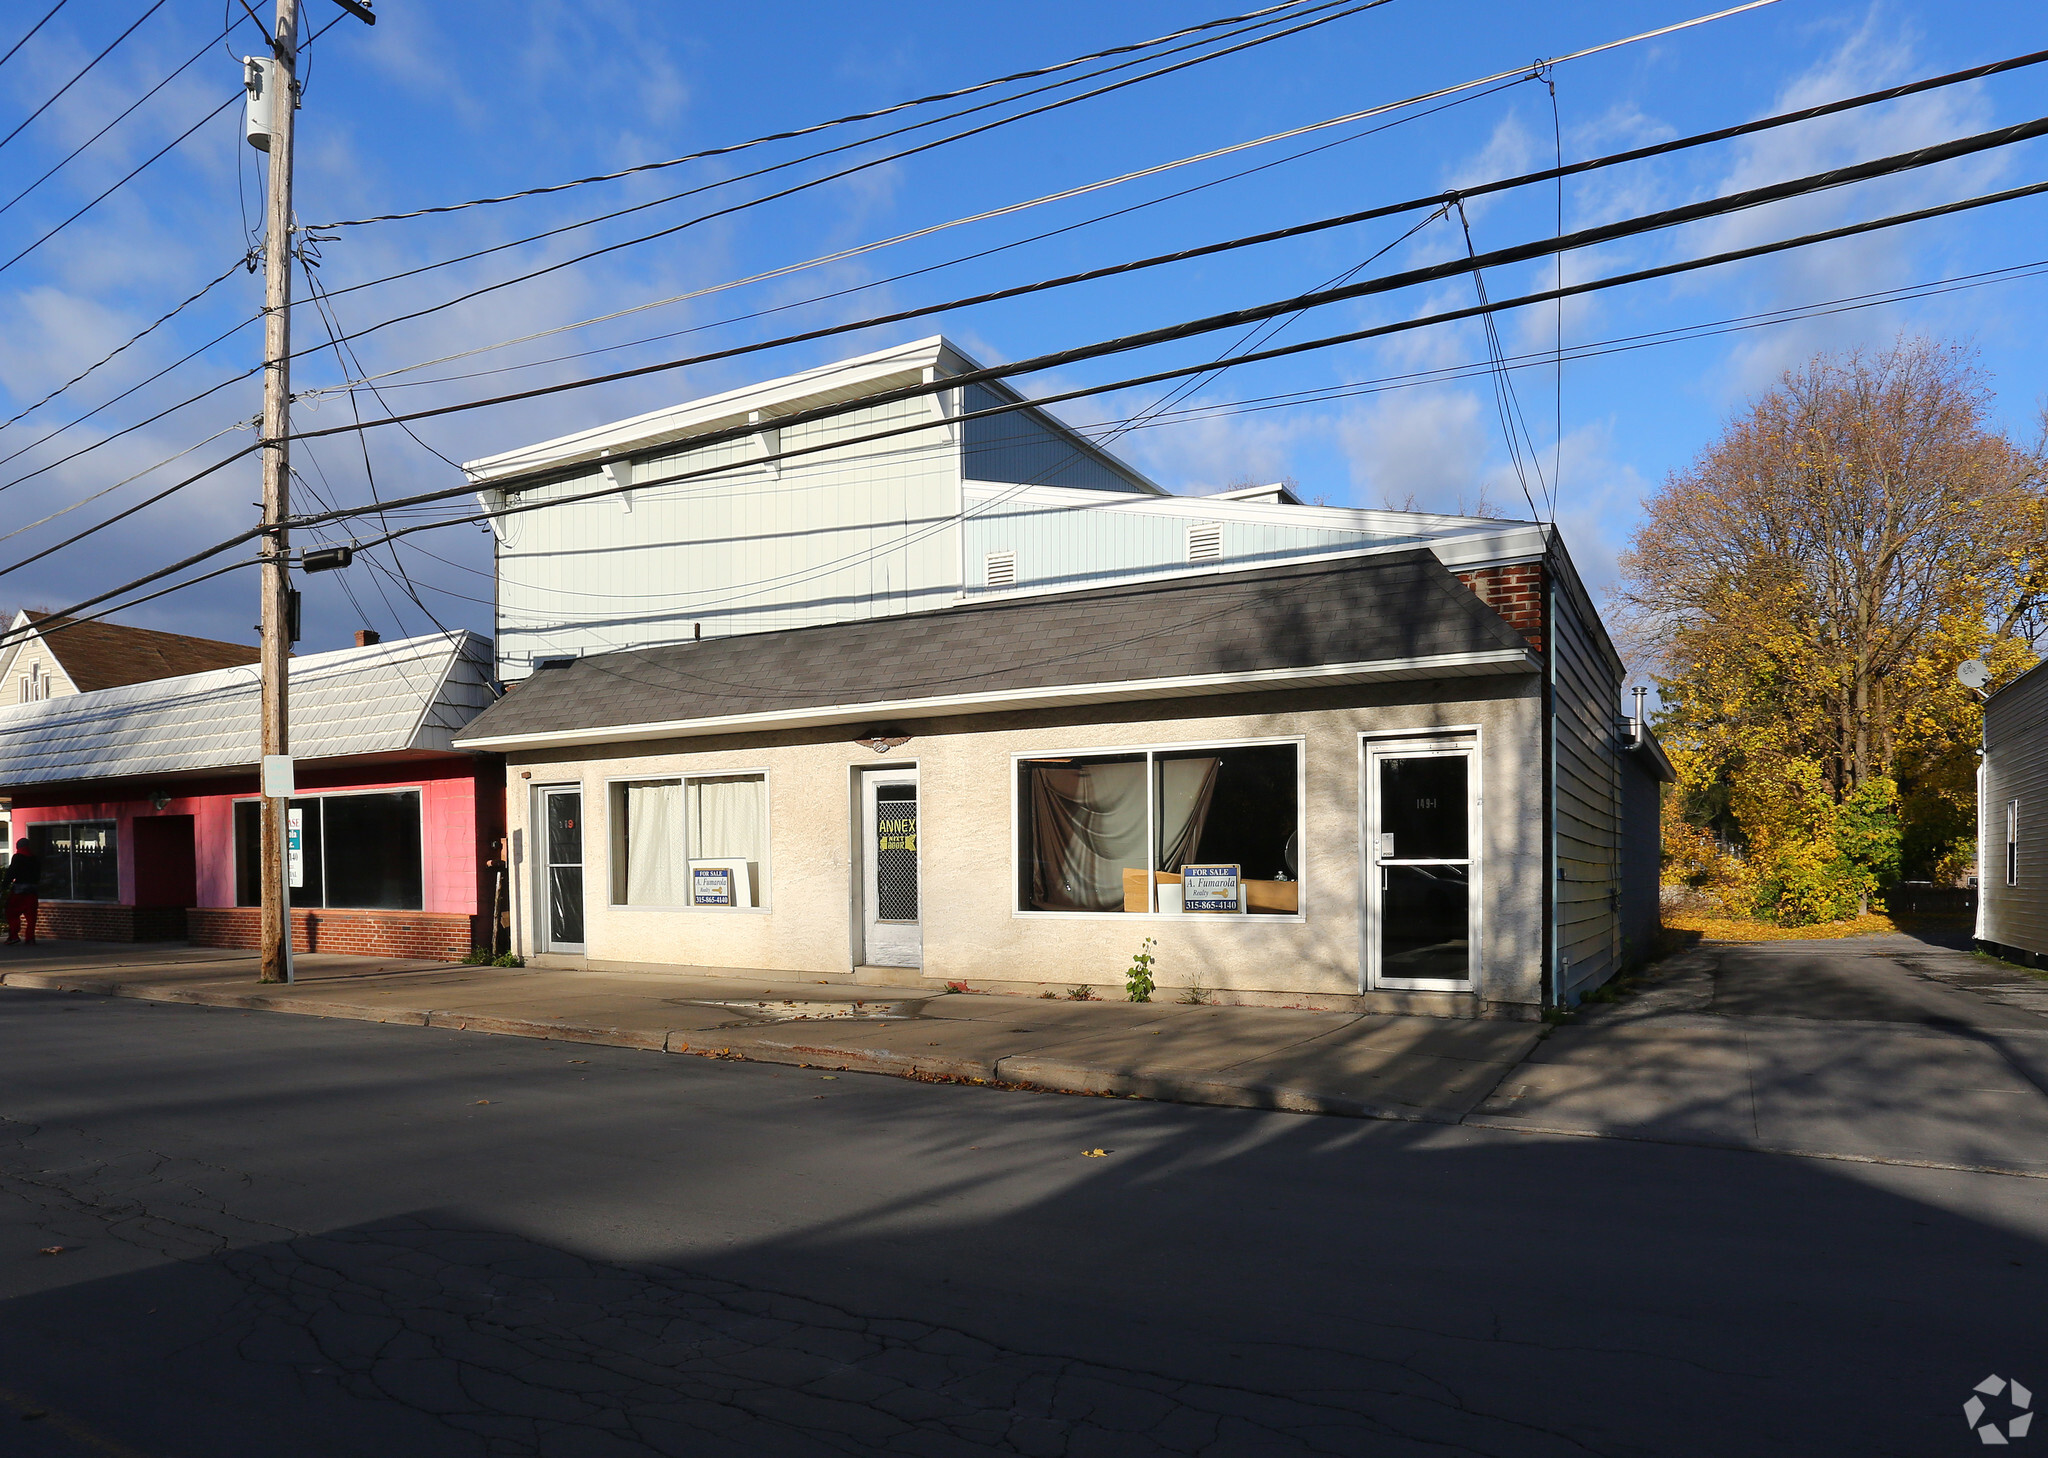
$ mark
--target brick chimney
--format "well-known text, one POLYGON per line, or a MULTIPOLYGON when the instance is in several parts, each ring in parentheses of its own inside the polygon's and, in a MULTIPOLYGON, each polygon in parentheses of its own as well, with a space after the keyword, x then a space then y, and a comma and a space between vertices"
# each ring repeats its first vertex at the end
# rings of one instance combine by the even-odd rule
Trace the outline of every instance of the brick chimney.
POLYGON ((359 648, 378 644, 382 640, 378 631, 366 629, 355 631, 354 638, 355 646, 359 648))
POLYGON ((1531 562, 1456 572, 1458 579, 1520 632, 1538 653, 1544 650, 1544 570, 1541 563, 1531 562))

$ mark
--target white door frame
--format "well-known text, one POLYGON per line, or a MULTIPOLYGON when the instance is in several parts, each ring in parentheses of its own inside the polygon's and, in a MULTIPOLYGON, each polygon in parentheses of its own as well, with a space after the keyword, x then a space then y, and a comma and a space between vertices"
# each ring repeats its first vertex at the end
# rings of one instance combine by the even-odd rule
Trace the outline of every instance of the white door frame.
MULTIPOLYGON (((1402 731, 1397 735, 1361 735, 1360 764, 1361 990, 1476 992, 1483 972, 1484 912, 1482 754, 1477 728, 1448 728, 1439 732, 1402 731), (1388 977, 1381 974, 1382 881, 1379 830, 1381 811, 1378 766, 1382 759, 1466 756, 1468 915, 1468 977, 1463 980, 1388 977)), ((1454 862, 1402 859, 1393 864, 1460 864, 1454 862)))
POLYGON ((587 940, 587 914, 589 902, 589 868, 586 803, 588 796, 583 786, 577 783, 534 786, 532 819, 535 877, 537 884, 533 903, 536 913, 534 944, 540 952, 580 955, 586 950, 587 942, 557 942, 552 937, 554 891, 548 815, 550 797, 577 794, 579 865, 583 875, 583 905, 580 911, 587 940))
POLYGON ((921 791, 918 765, 859 768, 857 819, 860 828, 856 861, 858 921, 861 936, 860 959, 862 966, 922 967, 923 860, 921 844, 916 848, 918 919, 907 922, 879 921, 876 849, 878 835, 876 790, 882 785, 907 784, 919 790, 919 841, 922 837, 921 791))

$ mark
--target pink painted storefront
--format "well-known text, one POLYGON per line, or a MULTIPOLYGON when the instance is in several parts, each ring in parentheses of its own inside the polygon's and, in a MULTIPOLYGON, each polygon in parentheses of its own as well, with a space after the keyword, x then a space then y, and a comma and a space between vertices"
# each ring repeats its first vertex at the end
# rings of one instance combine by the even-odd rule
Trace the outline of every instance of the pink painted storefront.
MULTIPOLYGON (((375 645, 296 659, 292 671, 292 731, 299 791, 290 803, 302 846, 292 868, 294 941, 299 950, 453 959, 490 942, 503 816, 503 765, 493 756, 455 752, 448 740, 490 697, 487 642, 462 634, 375 645)), ((237 668, 0 709, 0 783, 12 800, 13 835, 29 839, 45 861, 38 934, 59 939, 182 940, 204 946, 253 947, 257 940, 254 671, 237 668)))

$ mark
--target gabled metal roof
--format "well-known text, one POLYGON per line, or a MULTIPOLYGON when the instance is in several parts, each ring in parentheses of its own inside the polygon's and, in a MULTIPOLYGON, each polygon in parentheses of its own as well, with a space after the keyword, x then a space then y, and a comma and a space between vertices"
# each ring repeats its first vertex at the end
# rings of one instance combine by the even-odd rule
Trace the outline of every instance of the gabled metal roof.
MULTIPOLYGON (((0 708, 0 787, 254 767, 259 758, 260 679, 255 665, 209 671, 0 708)), ((295 758, 308 760, 414 751, 452 751, 454 735, 491 702, 489 639, 464 631, 447 637, 438 634, 296 658, 290 664, 290 739, 295 758)))

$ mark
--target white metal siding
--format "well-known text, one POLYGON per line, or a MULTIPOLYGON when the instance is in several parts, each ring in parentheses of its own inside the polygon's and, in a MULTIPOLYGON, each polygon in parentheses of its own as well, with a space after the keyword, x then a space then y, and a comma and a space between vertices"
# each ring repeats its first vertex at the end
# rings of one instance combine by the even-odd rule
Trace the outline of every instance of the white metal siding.
POLYGON ((2048 959, 2048 666, 2043 666, 2004 689, 1986 705, 1984 758, 1980 793, 1979 938, 2048 959), (2016 885, 2006 885, 2007 805, 2019 800, 2019 835, 2016 885))
MULTIPOLYGON (((606 653, 709 636, 773 630, 943 606, 954 598, 959 578, 957 449, 930 401, 911 399, 779 430, 784 452, 927 419, 931 429, 787 460, 777 472, 759 463, 765 449, 757 439, 642 458, 632 465, 633 482, 730 464, 731 472, 663 485, 633 485, 630 511, 612 495, 505 518, 507 537, 499 552, 500 664, 504 678, 524 677, 536 657, 606 653)), ((603 485, 595 473, 521 495, 571 496, 603 485)))
POLYGON ((1619 908, 1623 838, 1618 724, 1622 682, 1564 589, 1556 591, 1550 650, 1554 657, 1555 765, 1555 925, 1563 992, 1568 996, 1602 983, 1618 969, 1621 934, 1619 908))
MULTIPOLYGON (((1080 588, 1145 576, 1149 572, 1185 572, 1189 561, 1189 528, 1216 520, 1199 498, 1105 497, 1102 506, 1036 503, 1015 499, 1002 487, 971 480, 966 487, 968 557, 976 561, 994 551, 1014 551, 1016 586, 1080 588)), ((1222 520, 1220 562, 1246 565, 1422 538, 1397 538, 1363 531, 1291 526, 1276 522, 1222 520)))

